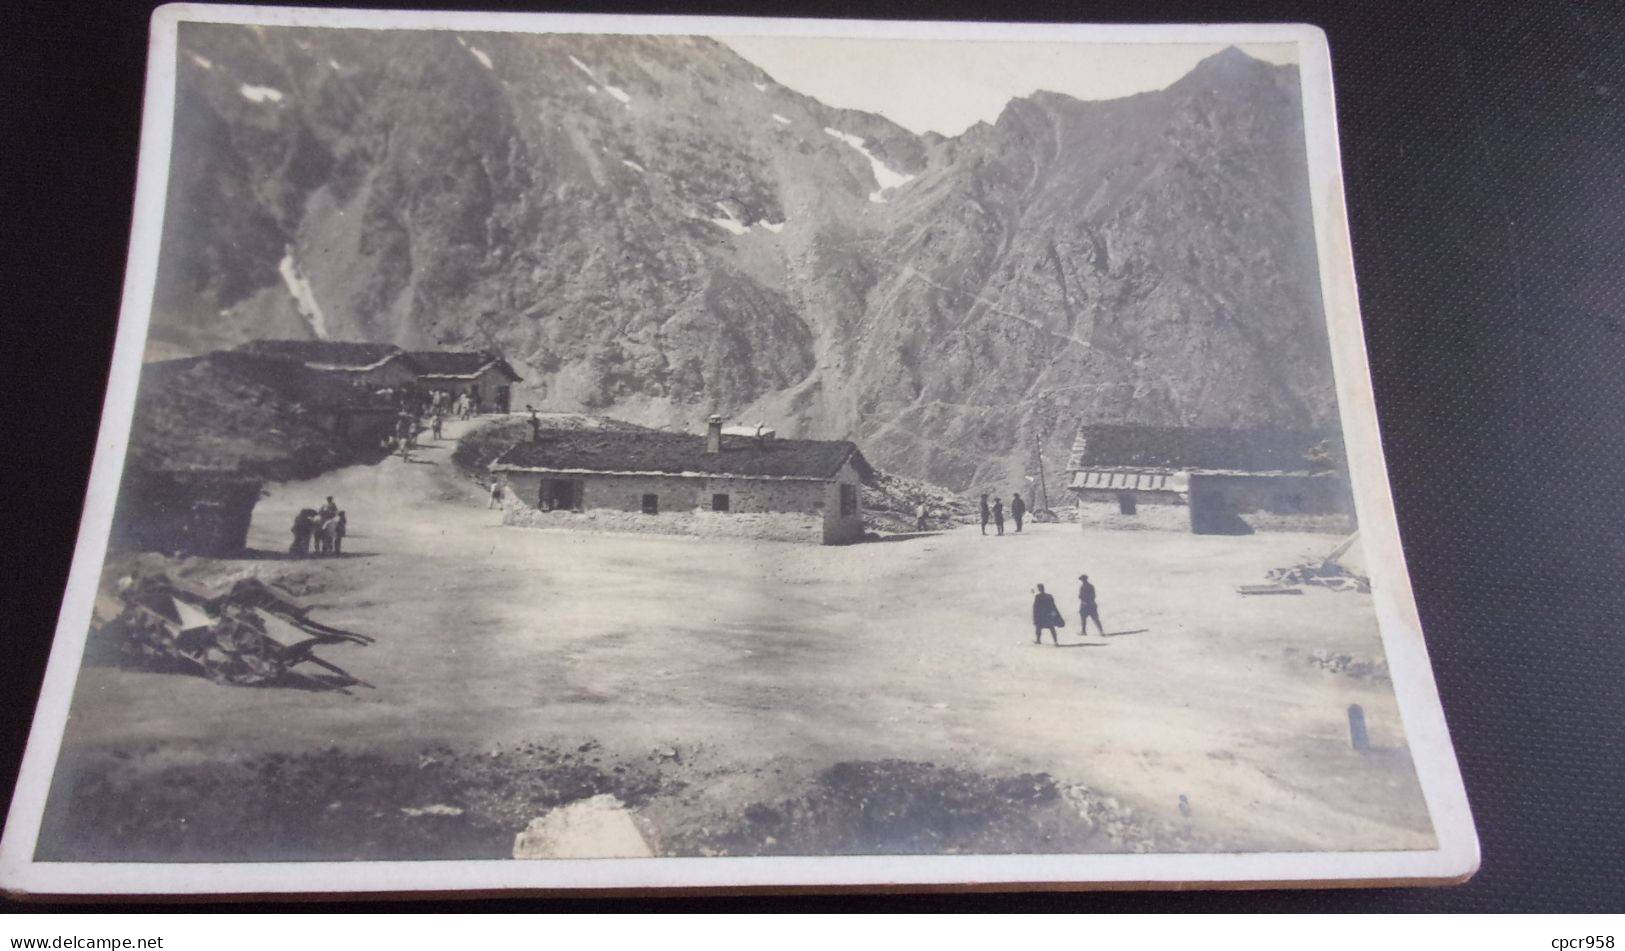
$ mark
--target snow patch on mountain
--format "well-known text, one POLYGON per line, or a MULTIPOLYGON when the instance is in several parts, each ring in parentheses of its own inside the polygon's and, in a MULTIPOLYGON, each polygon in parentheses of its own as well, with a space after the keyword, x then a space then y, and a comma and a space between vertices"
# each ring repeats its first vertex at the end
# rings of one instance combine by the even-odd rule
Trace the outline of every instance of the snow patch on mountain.
POLYGON ((327 339, 327 329, 324 316, 316 300, 312 286, 299 270, 290 248, 278 264, 278 270, 299 312, 309 324, 317 339, 327 339))
POLYGON ((626 159, 622 159, 621 161, 623 165, 639 173, 645 173, 646 169, 638 163, 634 161, 626 159))
POLYGON ((716 206, 725 217, 708 219, 713 223, 735 235, 742 235, 748 232, 749 227, 738 220, 732 212, 719 201, 716 206))
POLYGON ((776 122, 787 125, 791 123, 792 120, 774 112, 771 116, 776 122))
POLYGON ((208 59, 196 53, 190 53, 189 55, 193 62, 200 67, 207 70, 213 68, 213 63, 208 59))
POLYGON ((915 176, 893 170, 872 153, 867 147, 863 138, 827 127, 823 130, 828 134, 846 143, 858 151, 870 162, 874 178, 879 186, 878 190, 869 195, 869 201, 877 203, 885 203, 884 191, 899 187, 913 180, 915 176))
POLYGON ((757 224, 771 232, 776 233, 782 232, 789 219, 779 222, 759 221, 757 224))
POLYGON ((589 77, 596 81, 598 78, 592 69, 585 65, 583 62, 573 55, 568 55, 570 62, 589 77))
POLYGON ((752 85, 758 92, 766 92, 768 88, 767 83, 753 82, 752 85))
POLYGON ((485 68, 489 70, 494 70, 493 62, 489 55, 480 49, 468 43, 461 37, 457 37, 457 42, 467 50, 485 68))
POLYGON ((281 91, 272 87, 243 84, 239 90, 242 96, 252 102, 259 103, 271 102, 278 103, 283 99, 284 95, 281 91))
POLYGON ((631 97, 620 88, 606 83, 603 87, 604 91, 625 105, 630 107, 631 101, 631 97))

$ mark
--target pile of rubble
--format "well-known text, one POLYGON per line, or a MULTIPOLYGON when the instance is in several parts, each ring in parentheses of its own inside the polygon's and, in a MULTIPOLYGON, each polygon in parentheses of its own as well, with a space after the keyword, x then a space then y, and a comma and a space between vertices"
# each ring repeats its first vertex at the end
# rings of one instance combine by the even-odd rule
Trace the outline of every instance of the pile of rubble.
POLYGON ((1273 585, 1282 587, 1315 586, 1341 591, 1369 593, 1371 589, 1369 577, 1364 573, 1363 551, 1358 544, 1358 533, 1347 538, 1322 559, 1310 561, 1289 567, 1270 570, 1267 575, 1273 585))
POLYGON ((127 662, 176 664, 220 683, 239 685, 297 684, 309 687, 336 689, 373 686, 313 654, 315 647, 342 642, 371 645, 375 638, 323 625, 309 617, 309 608, 290 593, 250 576, 240 579, 222 594, 172 580, 163 574, 125 576, 117 583, 118 613, 92 632, 127 662), (294 668, 307 664, 327 672, 320 674, 305 673, 294 668))
POLYGON ((949 489, 919 480, 877 471, 874 480, 863 487, 863 510, 865 526, 870 531, 897 532, 911 532, 916 530, 919 505, 923 503, 927 511, 927 529, 935 531, 975 522, 979 516, 975 502, 957 495, 949 489))
POLYGON ((1367 593, 1371 591, 1369 579, 1352 573, 1334 561, 1322 561, 1305 563, 1282 569, 1272 569, 1267 575, 1271 581, 1285 585, 1312 585, 1340 591, 1352 591, 1367 593))
POLYGON ((1323 650, 1317 650, 1308 655, 1308 663, 1328 672, 1359 678, 1385 679, 1389 677, 1389 667, 1384 659, 1362 660, 1347 654, 1336 654, 1323 650))

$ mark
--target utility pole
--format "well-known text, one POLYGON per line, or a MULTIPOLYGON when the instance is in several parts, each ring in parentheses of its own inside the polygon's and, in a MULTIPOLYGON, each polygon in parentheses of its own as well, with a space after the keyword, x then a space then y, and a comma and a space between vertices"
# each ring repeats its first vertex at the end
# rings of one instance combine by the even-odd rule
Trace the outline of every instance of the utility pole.
POLYGON ((1035 455, 1038 469, 1041 493, 1043 500, 1043 510, 1051 510, 1050 501, 1047 491, 1047 485, 1042 460, 1042 435, 1035 435, 1035 455))

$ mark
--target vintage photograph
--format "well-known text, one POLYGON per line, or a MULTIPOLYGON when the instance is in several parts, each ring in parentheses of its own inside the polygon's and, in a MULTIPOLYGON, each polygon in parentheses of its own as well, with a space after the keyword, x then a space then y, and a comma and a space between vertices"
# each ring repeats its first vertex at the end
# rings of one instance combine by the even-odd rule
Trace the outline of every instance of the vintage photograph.
MULTIPOLYGON (((1441 845, 1385 638, 1384 594, 1407 606, 1385 485, 1351 465, 1349 392, 1369 414, 1356 313, 1351 358, 1334 353, 1298 43, 794 35, 783 29, 579 31, 543 18, 467 28, 191 19, 169 25, 172 98, 152 280, 111 521, 32 827, 28 863, 354 863, 366 861, 1436 852, 1441 845)), ((1421 644, 1417 704, 1438 713, 1421 644)))

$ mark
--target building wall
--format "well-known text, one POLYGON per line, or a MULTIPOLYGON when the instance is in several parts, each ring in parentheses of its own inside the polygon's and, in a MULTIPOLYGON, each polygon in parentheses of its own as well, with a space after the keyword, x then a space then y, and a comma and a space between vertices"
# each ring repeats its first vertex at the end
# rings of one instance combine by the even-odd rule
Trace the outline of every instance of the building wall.
POLYGON ((675 476, 579 475, 582 486, 581 511, 542 511, 539 507, 542 479, 553 477, 541 473, 503 471, 510 490, 505 494, 504 524, 535 527, 753 538, 820 543, 861 538, 861 502, 856 535, 852 533, 851 520, 838 515, 838 490, 831 482, 804 480, 763 480, 675 476), (730 508, 728 512, 712 512, 712 497, 716 492, 729 494, 730 508), (659 514, 649 515, 642 512, 642 495, 658 495, 659 514), (831 521, 827 509, 836 505, 836 517, 831 521))
POLYGON ((374 448, 385 437, 393 434, 397 420, 397 411, 391 408, 358 410, 324 410, 316 417, 321 428, 353 446, 374 448))
POLYGON ((865 530, 863 519, 861 478, 849 462, 842 466, 834 482, 828 484, 825 490, 823 512, 824 516, 822 541, 826 544, 845 544, 861 541, 865 530), (842 515, 840 503, 841 485, 849 485, 857 501, 851 515, 842 515))
POLYGON ((1189 493, 1133 491, 1136 513, 1129 516, 1121 512, 1122 489, 1072 489, 1077 506, 1077 519, 1085 528, 1140 529, 1191 531, 1201 534, 1245 534, 1256 531, 1296 531, 1346 533, 1355 530, 1352 503, 1345 482, 1337 477, 1284 474, 1194 474, 1188 476, 1189 493))
POLYGON ((1344 480, 1330 475, 1314 476, 1286 474, 1228 475, 1194 473, 1191 477, 1191 529, 1200 533, 1242 534, 1260 530, 1317 531, 1343 533, 1354 530, 1352 500, 1344 480))
POLYGON ((488 408, 511 410, 511 378, 496 368, 488 368, 472 380, 458 379, 426 378, 421 379, 421 385, 426 391, 443 390, 453 399, 466 392, 476 392, 481 400, 488 404, 488 408), (494 405, 500 388, 506 386, 510 388, 510 407, 498 407, 494 405))
POLYGON ((114 548, 220 556, 234 555, 244 550, 253 510, 260 496, 260 482, 200 482, 170 475, 129 470, 121 485, 109 544, 114 548))
POLYGON ((1190 531, 1188 507, 1182 494, 1172 492, 1134 492, 1135 514, 1127 515, 1121 513, 1120 491, 1111 490, 1073 490, 1076 507, 1076 518, 1085 530, 1092 529, 1190 531))

